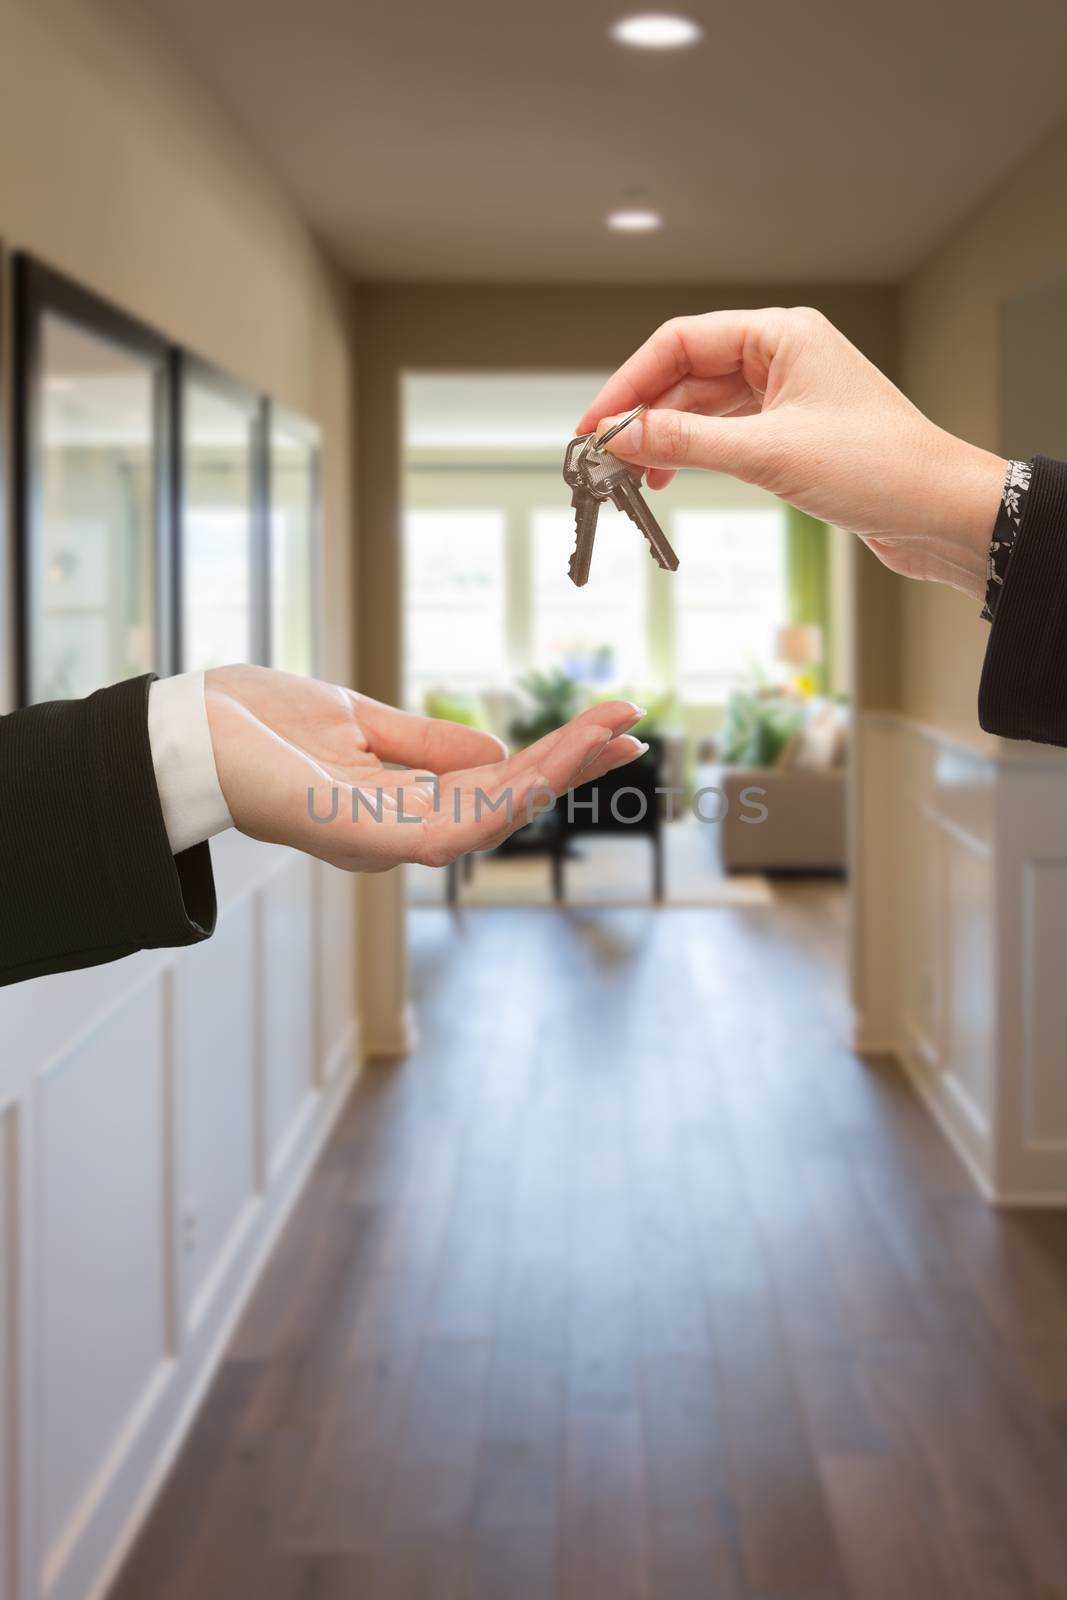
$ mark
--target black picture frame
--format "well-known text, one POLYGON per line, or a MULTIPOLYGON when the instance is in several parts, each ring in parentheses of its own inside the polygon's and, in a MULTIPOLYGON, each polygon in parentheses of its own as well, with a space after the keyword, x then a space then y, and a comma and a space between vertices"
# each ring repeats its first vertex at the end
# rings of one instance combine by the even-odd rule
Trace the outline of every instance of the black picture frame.
POLYGON ((14 301, 13 332, 14 376, 13 411, 14 450, 15 592, 19 621, 16 660, 16 696, 21 707, 38 699, 33 670, 35 610, 34 555, 42 536, 42 476, 39 468, 42 437, 43 392, 42 329, 45 316, 52 315, 146 363, 152 374, 153 500, 155 515, 153 610, 153 642, 151 669, 161 676, 175 671, 174 604, 171 590, 174 544, 171 485, 173 481, 172 348, 168 340, 148 325, 28 253, 18 252, 13 259, 14 301))
POLYGON ((317 674, 321 663, 320 641, 323 605, 322 531, 323 527, 322 472, 323 435, 320 425, 296 411, 272 400, 265 402, 264 433, 266 444, 265 467, 266 476, 265 513, 266 542, 265 555, 266 580, 264 597, 269 664, 284 670, 293 670, 281 657, 274 629, 274 544, 272 523, 275 444, 276 433, 283 434, 308 447, 310 465, 311 503, 309 511, 309 564, 308 579, 309 601, 310 671, 317 674))
POLYGON ((269 561, 267 545, 268 503, 267 398, 222 368, 185 349, 175 349, 172 358, 172 457, 174 464, 172 487, 172 520, 175 531, 172 567, 172 626, 178 672, 191 668, 185 639, 186 621, 185 571, 186 561, 186 519, 188 504, 188 462, 186 432, 189 390, 193 384, 246 411, 249 417, 250 487, 249 600, 250 610, 249 659, 265 666, 269 661, 269 561))
POLYGON ((9 541, 14 521, 9 516, 8 486, 12 481, 9 453, 11 443, 7 386, 3 381, 6 370, 8 343, 7 309, 9 294, 10 257, 4 242, 0 239, 0 618, 6 622, 4 655, 0 665, 0 715, 10 711, 18 704, 18 675, 17 660, 22 632, 22 620, 13 590, 16 561, 9 541))

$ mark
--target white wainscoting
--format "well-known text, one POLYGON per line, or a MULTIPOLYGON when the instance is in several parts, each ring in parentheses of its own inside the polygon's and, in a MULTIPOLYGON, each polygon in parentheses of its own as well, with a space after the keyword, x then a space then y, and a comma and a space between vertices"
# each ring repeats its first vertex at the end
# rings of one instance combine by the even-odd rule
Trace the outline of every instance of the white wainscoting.
POLYGON ((96 1600, 103 1593, 162 1481, 256 1275, 352 1083, 358 1064, 353 881, 297 855, 268 849, 229 833, 213 846, 220 905, 219 927, 212 941, 186 951, 148 952, 110 966, 34 981, 0 993, 0 1600, 96 1600))
POLYGON ((1067 757, 1063 752, 976 738, 973 747, 899 717, 869 714, 861 719, 857 788, 854 976, 857 1048, 896 1053, 988 1198, 1002 1204, 1067 1204, 1067 757))

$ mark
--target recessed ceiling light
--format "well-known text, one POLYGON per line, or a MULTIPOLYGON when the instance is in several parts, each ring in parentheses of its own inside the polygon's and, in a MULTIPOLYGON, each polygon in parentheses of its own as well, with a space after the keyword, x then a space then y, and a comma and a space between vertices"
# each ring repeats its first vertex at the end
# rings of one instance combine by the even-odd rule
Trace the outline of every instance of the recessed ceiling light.
POLYGON ((663 226, 663 218, 658 212, 647 209, 621 209, 609 213, 605 219, 607 227, 616 231, 633 233, 655 231, 663 226))
POLYGON ((631 47, 652 50, 671 50, 693 45, 701 38, 703 30, 700 25, 688 17, 676 14, 650 12, 623 17, 612 26, 611 32, 616 41, 631 47))

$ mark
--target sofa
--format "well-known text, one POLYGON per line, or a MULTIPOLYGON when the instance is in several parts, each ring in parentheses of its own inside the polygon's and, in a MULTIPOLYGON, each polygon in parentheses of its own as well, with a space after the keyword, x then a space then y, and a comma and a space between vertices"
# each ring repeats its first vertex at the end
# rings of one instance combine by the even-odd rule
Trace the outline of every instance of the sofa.
POLYGON ((745 758, 721 761, 707 780, 723 791, 718 810, 725 813, 718 827, 720 862, 725 872, 781 872, 842 873, 847 866, 848 744, 849 721, 846 708, 823 700, 803 701, 790 696, 756 697, 738 696, 724 735, 722 754, 742 749, 745 758), (752 752, 761 752, 766 759, 752 759, 752 752))
POLYGON ((716 784, 723 791, 726 813, 718 829, 721 864, 725 872, 844 872, 847 862, 847 767, 840 765, 823 769, 796 767, 720 767, 716 784), (765 820, 754 821, 756 803, 767 810, 765 820), (760 796, 750 795, 747 805, 742 798, 744 790, 762 789, 760 796))

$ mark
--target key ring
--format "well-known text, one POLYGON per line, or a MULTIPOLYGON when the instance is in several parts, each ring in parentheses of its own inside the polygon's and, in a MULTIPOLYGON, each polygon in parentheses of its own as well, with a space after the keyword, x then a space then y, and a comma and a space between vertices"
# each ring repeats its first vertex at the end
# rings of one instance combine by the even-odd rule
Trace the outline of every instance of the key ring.
POLYGON ((647 403, 641 403, 603 434, 595 440, 595 448, 599 451, 611 440, 617 435, 632 421, 648 409, 647 403))

